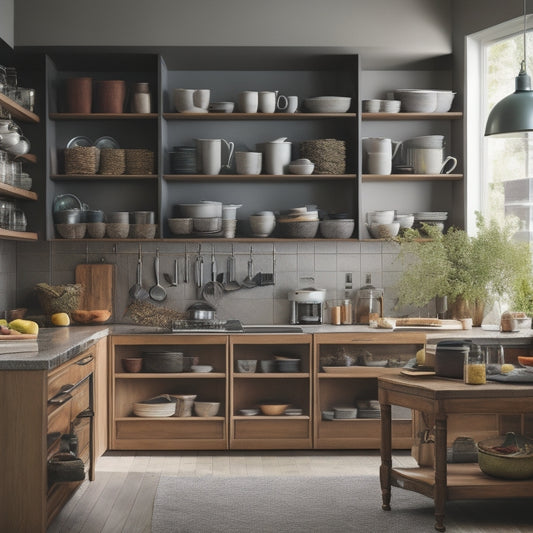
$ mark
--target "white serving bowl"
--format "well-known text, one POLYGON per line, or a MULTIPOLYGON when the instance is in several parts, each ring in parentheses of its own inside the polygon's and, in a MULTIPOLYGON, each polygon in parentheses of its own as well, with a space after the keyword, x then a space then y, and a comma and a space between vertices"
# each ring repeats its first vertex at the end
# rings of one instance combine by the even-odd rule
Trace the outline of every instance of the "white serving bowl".
POLYGON ((249 218, 251 232, 254 237, 267 237, 274 231, 276 224, 276 220, 274 216, 251 215, 249 218))
POLYGON ((437 90, 436 93, 437 99, 437 103, 436 107, 435 112, 447 112, 451 109, 454 98, 456 93, 452 91, 442 90, 437 90))
POLYGON ((351 97, 329 96, 320 96, 318 97, 308 98, 303 101, 308 111, 315 113, 344 113, 349 110, 351 103, 351 97))
POLYGON ((393 222, 389 224, 379 224, 375 223, 367 224, 367 228, 372 238, 379 239, 383 239, 395 237, 398 233, 400 228, 400 222, 393 222))
POLYGON ((194 401, 194 409, 196 416, 203 417, 213 417, 217 415, 219 411, 220 407, 220 402, 210 402, 194 401))
POLYGON ((186 218, 208 218, 221 217, 221 204, 207 203, 203 202, 196 204, 178 204, 179 209, 181 217, 186 218))
POLYGON ((297 159, 299 160, 292 161, 289 165, 289 173, 294 174, 309 175, 313 173, 314 167, 315 165, 308 159, 297 159))
POLYGON ((232 113, 234 110, 235 105, 234 102, 213 102, 209 104, 208 109, 209 112, 222 113, 232 113))
POLYGON ((435 112, 437 105, 437 95, 435 91, 429 90, 403 89, 394 91, 395 98, 401 101, 401 110, 405 112, 421 112, 428 113, 435 112))
POLYGON ((197 373, 207 373, 212 371, 213 370, 213 366, 209 365, 192 365, 191 367, 191 371, 197 373))
POLYGON ((394 221, 399 223, 400 225, 400 229, 402 229, 411 228, 414 222, 414 215, 412 214, 398 214, 395 219, 394 221))
POLYGON ((375 211, 367 213, 367 222, 370 224, 374 223, 379 224, 389 224, 393 222, 395 217, 395 210, 381 210, 379 211, 375 211))

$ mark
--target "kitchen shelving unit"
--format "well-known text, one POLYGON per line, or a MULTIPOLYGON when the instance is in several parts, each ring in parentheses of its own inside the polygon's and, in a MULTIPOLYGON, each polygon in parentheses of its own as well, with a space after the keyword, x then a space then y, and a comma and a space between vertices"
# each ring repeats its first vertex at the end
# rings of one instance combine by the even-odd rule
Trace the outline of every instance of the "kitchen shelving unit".
MULTIPOLYGON (((378 387, 377 378, 382 375, 399 374, 400 368, 389 368, 362 366, 347 366, 338 373, 328 373, 323 370, 324 361, 346 354, 355 358, 366 355, 374 360, 378 359, 399 360, 405 364, 425 344, 425 335, 418 333, 394 333, 389 335, 377 334, 352 334, 348 333, 314 334, 314 399, 315 403, 314 446, 318 449, 377 449, 380 445, 380 419, 363 418, 324 420, 320 413, 341 406, 355 407, 358 400, 378 400, 378 387)), ((412 443, 412 422, 410 418, 392 420, 393 447, 410 449, 412 443)))
POLYGON ((280 334, 275 336, 246 334, 230 336, 230 429, 229 448, 234 449, 306 449, 312 448, 312 341, 312 336, 307 334, 280 334), (292 415, 266 416, 261 414, 249 416, 239 414, 241 409, 255 408, 264 400, 271 400, 281 403, 288 403, 292 408, 302 408, 302 415, 292 415), (273 360, 275 355, 287 355, 300 358, 300 372, 283 372, 261 373, 260 360, 273 360), (237 361, 241 359, 257 359, 257 369, 255 373, 238 373, 237 361))
MULTIPOLYGON (((39 116, 32 112, 24 108, 4 94, 0 93, 0 107, 10 113, 13 120, 25 123, 38 124, 40 120, 39 116)), ((0 182, 0 196, 27 201, 38 201, 38 195, 33 191, 29 191, 0 182)), ((21 232, 4 229, 0 229, 0 239, 22 241, 35 241, 38 237, 37 233, 33 232, 21 232)), ((27 154, 19 157, 20 160, 31 163, 37 163, 37 158, 32 154, 27 154)))

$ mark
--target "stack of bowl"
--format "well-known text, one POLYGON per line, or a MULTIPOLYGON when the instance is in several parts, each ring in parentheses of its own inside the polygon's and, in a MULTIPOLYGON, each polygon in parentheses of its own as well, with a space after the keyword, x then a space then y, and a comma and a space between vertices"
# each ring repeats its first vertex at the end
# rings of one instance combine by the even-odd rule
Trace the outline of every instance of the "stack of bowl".
POLYGON ((441 113, 450 111, 456 93, 449 90, 431 90, 409 89, 399 89, 394 91, 395 98, 401 101, 401 111, 408 112, 424 112, 429 113, 436 112, 441 113))
POLYGON ((130 217, 129 212, 125 211, 118 212, 112 212, 107 215, 106 233, 109 238, 120 239, 127 238, 130 230, 129 217, 130 217))
POLYGON ((180 217, 168 219, 169 227, 172 233, 179 235, 183 235, 191 233, 195 233, 198 235, 212 235, 220 232, 222 228, 222 202, 202 201, 200 203, 192 204, 178 204, 177 207, 180 217))
POLYGON ((395 237, 398 233, 400 228, 400 222, 394 220, 396 214, 394 210, 383 210, 381 211, 375 211, 367 213, 367 217, 368 223, 366 224, 368 232, 372 238, 379 239, 383 239, 395 237))
POLYGON ((291 209, 285 214, 279 216, 277 222, 282 236, 290 238, 313 238, 316 236, 319 226, 318 210, 306 207, 300 207, 291 209))
POLYGON ((355 224, 355 219, 346 218, 344 219, 332 219, 322 220, 320 223, 320 232, 324 238, 333 239, 345 239, 350 238, 354 230, 355 224))

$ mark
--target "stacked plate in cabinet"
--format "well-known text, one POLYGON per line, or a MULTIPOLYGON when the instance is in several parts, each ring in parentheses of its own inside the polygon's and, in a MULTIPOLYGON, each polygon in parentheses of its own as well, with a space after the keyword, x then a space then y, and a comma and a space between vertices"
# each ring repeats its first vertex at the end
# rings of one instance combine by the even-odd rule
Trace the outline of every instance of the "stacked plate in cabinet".
POLYGON ((140 417, 169 417, 174 415, 176 411, 176 406, 177 398, 164 394, 144 401, 133 403, 133 414, 140 417))
POLYGON ((197 174, 197 156, 195 147, 183 146, 175 146, 173 152, 169 152, 170 164, 170 170, 172 174, 197 174))

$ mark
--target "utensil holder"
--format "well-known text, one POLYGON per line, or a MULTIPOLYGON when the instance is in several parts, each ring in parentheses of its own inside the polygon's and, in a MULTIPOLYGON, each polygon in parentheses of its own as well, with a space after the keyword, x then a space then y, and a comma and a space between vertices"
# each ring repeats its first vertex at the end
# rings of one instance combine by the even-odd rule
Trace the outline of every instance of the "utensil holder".
POLYGON ((111 113, 118 114, 123 113, 124 102, 126 89, 124 80, 107 80, 96 82, 96 100, 95 104, 96 112, 101 113, 111 113))
POLYGON ((91 113, 92 103, 92 77, 81 77, 79 78, 71 78, 67 80, 66 85, 67 109, 68 113, 78 113, 87 114, 91 113))

